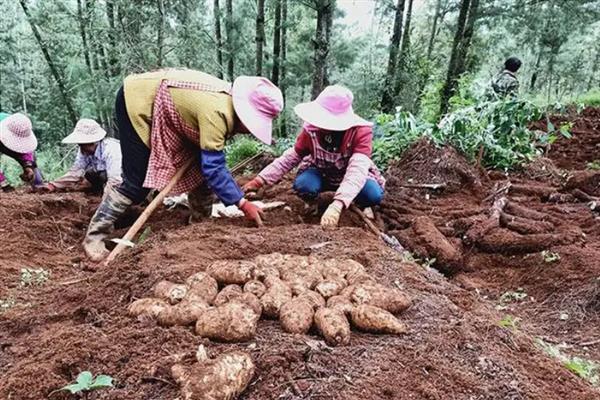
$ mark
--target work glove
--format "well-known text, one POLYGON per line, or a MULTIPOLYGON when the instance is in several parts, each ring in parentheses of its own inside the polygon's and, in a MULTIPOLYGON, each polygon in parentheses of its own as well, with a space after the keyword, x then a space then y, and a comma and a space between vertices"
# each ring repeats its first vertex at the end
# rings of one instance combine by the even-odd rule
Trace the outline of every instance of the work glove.
POLYGON ((321 226, 325 228, 332 228, 337 226, 339 221, 340 216, 343 208, 343 203, 335 199, 329 206, 323 215, 321 219, 321 226))
POLYGON ((258 227, 263 227, 262 217, 264 217, 264 213, 261 208, 249 201, 244 198, 239 201, 238 207, 244 214, 248 220, 255 221, 258 227))
POLYGON ((256 177, 244 185, 243 186, 242 188, 245 193, 252 192, 256 192, 260 189, 265 185, 265 181, 259 176, 256 176, 256 177))
POLYGON ((25 167, 23 170, 23 172, 20 176, 21 179, 26 182, 30 182, 33 181, 35 175, 34 174, 33 168, 29 167, 25 167))

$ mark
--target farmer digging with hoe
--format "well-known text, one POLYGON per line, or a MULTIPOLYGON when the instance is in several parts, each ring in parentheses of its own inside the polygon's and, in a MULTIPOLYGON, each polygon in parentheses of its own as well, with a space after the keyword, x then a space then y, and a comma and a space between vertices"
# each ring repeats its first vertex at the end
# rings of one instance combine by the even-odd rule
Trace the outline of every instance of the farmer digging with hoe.
POLYGON ((349 207, 354 200, 361 209, 380 204, 383 198, 385 181, 371 159, 372 145, 372 124, 355 114, 352 107, 353 95, 351 91, 341 86, 335 85, 326 87, 313 102, 299 104, 293 110, 304 123, 303 128, 296 140, 294 147, 286 151, 243 187, 246 192, 257 191, 265 185, 271 185, 277 182, 286 174, 299 165, 298 174, 294 183, 294 190, 308 202, 313 202, 322 191, 335 190, 334 199, 321 218, 322 227, 337 227, 342 210, 349 207))
MULTIPOLYGON (((32 129, 32 124, 29 118, 23 114, 19 113, 10 115, 5 113, 0 113, 0 155, 4 154, 14 159, 21 165, 23 172, 19 177, 25 182, 29 182, 33 188, 43 183, 42 177, 40 172, 37 168, 34 152, 38 143, 32 129)), ((3 192, 9 192, 14 190, 7 180, 1 170, 0 173, 0 187, 3 192)))
POLYGON ((117 187, 107 189, 104 197, 89 225, 83 244, 84 250, 92 261, 100 261, 109 254, 103 241, 111 231, 117 218, 131 205, 140 203, 146 198, 150 190, 164 188, 179 169, 191 159, 198 159, 197 165, 188 169, 173 188, 175 194, 189 192, 190 206, 209 216, 212 205, 211 189, 225 205, 237 205, 247 217, 260 225, 262 210, 245 199, 243 193, 227 169, 224 151, 225 141, 236 133, 250 133, 266 144, 271 144, 273 118, 277 117, 283 108, 283 98, 280 90, 267 79, 259 77, 238 77, 232 84, 198 71, 171 69, 127 76, 116 98, 115 111, 123 159, 123 182, 117 187))
POLYGON ((94 193, 102 193, 105 187, 117 186, 121 184, 121 169, 122 159, 119 141, 111 138, 106 138, 106 131, 95 121, 91 119, 81 119, 77 123, 72 133, 63 139, 61 143, 70 144, 77 144, 79 148, 74 164, 65 175, 43 186, 41 190, 52 192, 59 190, 88 190, 94 193))

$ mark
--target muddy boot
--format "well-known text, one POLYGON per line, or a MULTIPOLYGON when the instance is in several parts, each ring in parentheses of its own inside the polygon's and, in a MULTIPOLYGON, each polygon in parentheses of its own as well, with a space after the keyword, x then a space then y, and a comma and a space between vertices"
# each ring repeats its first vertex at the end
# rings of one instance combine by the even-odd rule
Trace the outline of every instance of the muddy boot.
POLYGON ((93 261, 100 261, 108 255, 108 251, 105 246, 104 240, 114 227, 114 223, 126 210, 132 203, 130 199, 120 193, 114 188, 111 187, 105 194, 97 210, 89 224, 83 244, 84 249, 88 257, 93 261))
POLYGON ((189 219, 189 223, 202 220, 210 217, 212 213, 212 206, 216 201, 216 197, 210 188, 205 184, 201 184, 199 187, 188 193, 188 203, 191 214, 189 219))

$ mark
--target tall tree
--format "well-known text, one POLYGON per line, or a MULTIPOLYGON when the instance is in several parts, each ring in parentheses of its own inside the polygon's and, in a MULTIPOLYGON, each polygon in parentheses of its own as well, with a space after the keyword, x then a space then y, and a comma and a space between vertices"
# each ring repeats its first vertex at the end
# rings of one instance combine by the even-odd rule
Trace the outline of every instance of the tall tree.
POLYGON ((26 0, 19 0, 21 6, 38 44, 43 54, 44 58, 59 89, 63 103, 66 109, 72 124, 75 125, 78 119, 71 99, 68 95, 68 93, 62 77, 59 72, 58 67, 50 55, 46 44, 43 40, 37 26, 33 20, 26 0))
POLYGON ((590 91, 594 86, 594 81, 595 81, 599 66, 600 62, 600 42, 596 42, 596 49, 595 53, 594 61, 592 65, 592 71, 591 71, 587 86, 587 91, 590 91))
POLYGON ((443 115, 448 111, 450 98, 454 95, 458 84, 458 80, 465 71, 466 59, 473 34, 478 11, 479 0, 461 0, 459 14, 454 38, 453 42, 451 55, 446 78, 441 94, 440 109, 440 114, 443 115))
POLYGON ((227 47, 228 63, 227 67, 228 75, 229 80, 233 82, 234 78, 234 71, 233 48, 233 9, 232 0, 226 0, 226 21, 227 43, 227 47))
POLYGON ((156 66, 160 68, 163 64, 164 46, 164 41, 165 19, 164 0, 156 0, 159 21, 157 32, 157 57, 156 66))
MULTIPOLYGON (((281 9, 281 59, 280 88, 285 102, 286 96, 287 79, 286 75, 287 45, 287 34, 288 12, 288 0, 281 0, 282 4, 281 9)), ((279 131, 281 136, 285 137, 287 134, 287 125, 286 120, 285 113, 281 113, 284 114, 279 123, 279 131)))
POLYGON ((265 0, 257 0, 256 32, 255 43, 256 41, 256 76, 262 76, 263 58, 263 50, 265 39, 265 31, 264 27, 265 23, 265 14, 264 16, 265 0))
POLYGON ((218 67, 217 76, 221 79, 223 79, 223 72, 224 68, 223 63, 223 45, 221 31, 220 14, 220 7, 219 0, 214 0, 213 5, 213 14, 214 22, 215 36, 217 59, 218 67))
POLYGON ((314 68, 311 93, 313 100, 321 92, 328 81, 327 73, 328 55, 329 57, 331 34, 331 26, 333 19, 333 13, 335 9, 335 0, 313 0, 312 5, 317 12, 317 20, 314 44, 314 57, 313 55, 314 68))
POLYGON ((275 0, 275 12, 273 42, 273 63, 271 80, 275 85, 279 86, 280 69, 281 45, 281 36, 282 26, 281 22, 282 16, 282 0, 275 0))
POLYGON ((405 4, 405 0, 398 0, 395 9, 395 15, 393 27, 393 31, 389 47, 389 53, 387 70, 383 90, 381 105, 382 112, 390 113, 393 109, 394 97, 394 80, 396 69, 402 31, 403 17, 405 4))
POLYGON ((109 64, 111 68, 111 74, 113 78, 119 76, 121 68, 117 47, 116 26, 115 20, 116 16, 114 0, 106 0, 106 12, 108 23, 108 32, 107 30, 109 41, 109 64))
POLYGON ((413 0, 408 0, 408 9, 407 7, 402 37, 400 56, 396 70, 396 77, 394 87, 394 98, 397 97, 401 90, 405 80, 405 72, 408 67, 409 59, 408 61, 410 46, 410 29, 412 14, 413 0))
POLYGON ((437 28, 438 22, 440 18, 441 6, 442 0, 436 0, 436 5, 432 25, 428 46, 427 51, 427 58, 430 59, 433 51, 435 38, 437 34, 437 28))

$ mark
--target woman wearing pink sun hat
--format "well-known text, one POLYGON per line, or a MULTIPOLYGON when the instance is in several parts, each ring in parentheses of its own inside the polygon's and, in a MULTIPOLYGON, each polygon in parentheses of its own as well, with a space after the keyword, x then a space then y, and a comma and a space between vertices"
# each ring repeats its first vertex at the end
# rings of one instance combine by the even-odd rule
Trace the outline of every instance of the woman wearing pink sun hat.
POLYGON ((116 99, 115 110, 121 148, 123 181, 118 187, 106 191, 103 200, 90 223, 83 244, 87 254, 92 260, 99 261, 108 254, 103 241, 113 228, 114 221, 131 205, 143 201, 151 189, 163 189, 179 168, 190 159, 198 159, 197 164, 185 173, 173 190, 175 194, 188 192, 190 204, 198 214, 209 214, 213 200, 213 193, 226 205, 237 205, 247 217, 260 225, 262 211, 255 205, 247 201, 226 166, 224 150, 226 140, 236 133, 250 133, 266 144, 271 144, 272 122, 283 109, 283 98, 280 90, 265 77, 238 77, 232 84, 205 73, 186 69, 165 69, 126 77, 116 99))
MULTIPOLYGON (((34 152, 37 147, 37 139, 33 133, 31 121, 27 116, 21 113, 16 113, 11 115, 4 113, 0 113, 0 154, 4 154, 16 160, 24 170, 20 177, 24 181, 30 183, 32 187, 43 183, 41 174, 37 167, 34 152)), ((5 193, 14 190, 5 177, 1 170, 0 173, 0 187, 5 193)))
POLYGON ((372 124, 355 114, 352 107, 353 97, 352 92, 345 87, 334 85, 325 88, 314 101, 297 105, 293 110, 305 123, 298 137, 294 146, 260 172, 258 176, 244 186, 245 191, 255 191, 267 184, 274 184, 295 167, 299 165, 298 175, 294 184, 295 191, 302 197, 308 200, 316 198, 321 191, 336 190, 334 200, 322 217, 320 222, 324 226, 337 226, 342 209, 348 208, 353 201, 360 207, 364 208, 379 204, 382 200, 385 181, 371 159, 372 145, 372 124))

